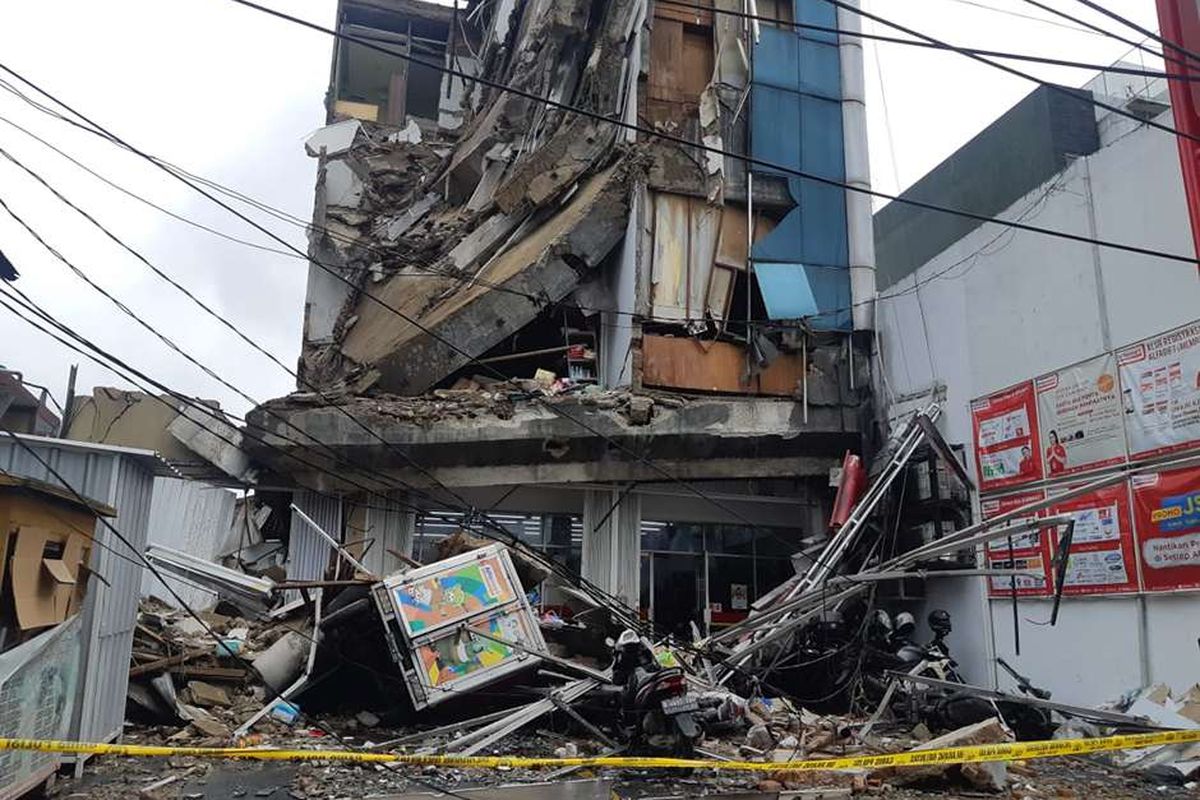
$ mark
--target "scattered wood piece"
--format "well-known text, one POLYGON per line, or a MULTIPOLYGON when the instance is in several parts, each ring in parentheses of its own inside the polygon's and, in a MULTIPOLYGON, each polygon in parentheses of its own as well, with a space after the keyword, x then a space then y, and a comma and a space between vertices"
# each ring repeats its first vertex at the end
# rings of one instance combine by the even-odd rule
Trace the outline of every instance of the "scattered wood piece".
POLYGON ((210 652, 210 650, 195 650, 163 658, 131 668, 129 674, 130 678, 160 671, 173 666, 186 663, 210 652))
POLYGON ((227 667, 216 667, 192 665, 188 664, 174 666, 167 669, 171 674, 185 677, 202 679, 211 681, 234 682, 244 681, 248 678, 246 669, 227 667))

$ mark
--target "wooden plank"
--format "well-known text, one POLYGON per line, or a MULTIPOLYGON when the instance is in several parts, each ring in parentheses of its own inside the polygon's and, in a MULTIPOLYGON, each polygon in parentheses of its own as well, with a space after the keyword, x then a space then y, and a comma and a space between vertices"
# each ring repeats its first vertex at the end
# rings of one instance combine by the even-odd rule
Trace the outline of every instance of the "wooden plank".
POLYGON ((140 675, 161 671, 167 668, 185 663, 212 652, 206 649, 183 653, 131 668, 129 672, 129 677, 136 677, 140 675))
POLYGON ((651 35, 650 64, 648 76, 648 97, 652 100, 676 101, 681 99, 681 88, 683 84, 683 77, 680 71, 683 64, 684 47, 683 40, 683 26, 681 22, 669 20, 657 20, 651 35))
POLYGON ((183 665, 179 665, 168 669, 170 673, 189 677, 208 680, 237 682, 245 680, 248 672, 244 669, 229 667, 218 667, 183 665))
MULTIPOLYGON (((658 30, 658 25, 664 20, 671 20, 681 23, 700 26, 710 26, 714 23, 712 11, 660 2, 654 4, 654 30, 658 30)), ((713 0, 688 0, 690 6, 705 5, 711 7, 713 0)))
POLYGON ((683 99, 698 102, 699 98, 713 78, 714 66, 714 48, 711 28, 697 28, 685 25, 682 36, 682 71, 679 89, 683 99))
POLYGON ((768 367, 759 374, 759 391, 761 395, 775 396, 799 397, 801 393, 800 385, 803 378, 804 365, 802 356, 795 354, 782 354, 770 363, 768 367))
POLYGON ((721 393, 754 393, 757 386, 740 383, 747 364, 743 348, 729 343, 715 342, 706 352, 695 339, 645 335, 642 340, 643 364, 642 381, 647 386, 651 386, 721 393))
POLYGON ((762 373, 744 384, 742 378, 746 370, 745 348, 726 342, 713 342, 702 348, 697 340, 691 338, 644 335, 642 345, 642 382, 647 386, 729 394, 741 394, 792 397, 803 374, 803 360, 798 354, 782 354, 762 373))

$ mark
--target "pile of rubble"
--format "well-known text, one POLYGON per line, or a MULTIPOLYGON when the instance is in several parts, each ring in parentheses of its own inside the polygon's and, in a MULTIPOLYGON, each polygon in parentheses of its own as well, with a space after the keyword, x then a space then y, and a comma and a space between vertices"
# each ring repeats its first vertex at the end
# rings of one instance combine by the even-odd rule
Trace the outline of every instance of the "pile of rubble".
MULTIPOLYGON (((285 618, 268 623, 209 611, 197 611, 198 618, 150 599, 143 602, 136 627, 128 693, 130 719, 165 731, 171 729, 166 741, 225 745, 234 739, 233 732, 271 700, 261 672, 271 672, 284 654, 303 649, 295 645, 305 637, 301 619, 285 618)), ((295 722, 297 712, 284 706, 272 707, 271 718, 286 723, 295 722)))
POLYGON ((649 422, 656 408, 673 409, 685 406, 686 399, 677 395, 649 391, 633 392, 626 389, 602 389, 593 384, 579 384, 539 368, 537 377, 502 381, 484 376, 460 379, 452 388, 434 390, 422 396, 408 396, 385 394, 361 396, 343 392, 317 393, 301 391, 265 404, 262 408, 338 407, 360 419, 398 421, 427 426, 454 420, 472 420, 484 417, 506 420, 512 419, 517 409, 538 402, 573 402, 588 407, 620 414, 629 424, 643 425, 649 422))
MULTIPOLYGON (((938 566, 940 558, 1031 526, 1070 525, 1070 518, 1047 517, 1019 523, 1039 508, 1026 507, 890 557, 861 549, 855 540, 918 444, 942 445, 923 414, 899 438, 871 487, 847 499, 834 533, 803 569, 752 604, 748 618, 706 637, 659 636, 625 605, 516 539, 505 545, 463 531, 442 541, 437 563, 414 563, 389 576, 375 576, 328 535, 342 568, 328 580, 287 583, 153 549, 149 557, 180 576, 203 581, 222 599, 215 610, 192 614, 149 602, 139 614, 129 690, 131 741, 364 749, 409 754, 574 756, 647 755, 780 763, 780 770, 756 779, 735 773, 701 773, 708 789, 756 787, 767 794, 789 791, 868 793, 913 786, 1040 797, 1036 777, 1045 765, 1000 762, 788 772, 785 762, 1034 740, 1200 727, 1200 685, 1176 700, 1164 686, 1135 692, 1103 709, 1060 704, 1003 661, 1022 693, 1011 694, 968 684, 949 653, 950 615, 936 610, 927 617, 932 638, 920 645, 916 620, 907 611, 892 616, 874 603, 874 585, 938 566), (549 585, 566 602, 538 612, 536 598, 549 585)), ((1200 745, 1178 744, 1095 758, 1095 769, 1120 770, 1149 786, 1193 787, 1200 768, 1200 745)), ((320 796, 337 767, 295 766, 293 797, 320 796)), ((485 780, 545 780, 545 773, 506 771, 485 780)), ((433 771, 455 787, 479 776, 433 771)), ((412 769, 380 778, 396 791, 412 769)), ((605 779, 627 780, 629 771, 600 771, 605 779)), ((990 576, 998 570, 958 570, 990 576)))

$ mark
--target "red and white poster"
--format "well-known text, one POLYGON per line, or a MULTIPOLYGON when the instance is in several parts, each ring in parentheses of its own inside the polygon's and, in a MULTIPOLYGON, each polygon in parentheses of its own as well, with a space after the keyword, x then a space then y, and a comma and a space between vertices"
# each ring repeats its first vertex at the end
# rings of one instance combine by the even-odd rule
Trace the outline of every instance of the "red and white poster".
POLYGON ((1135 475, 1132 480, 1138 548, 1142 565, 1143 588, 1148 591, 1158 591, 1200 588, 1200 467, 1135 475))
POLYGON ((1124 423, 1117 377, 1116 359, 1111 353, 1040 377, 1035 380, 1041 448, 1045 476, 1050 479, 1122 463, 1126 457, 1124 423))
MULTIPOLYGON (((1015 577, 1016 591, 1019 596, 1049 596, 1052 591, 1052 574, 1049 544, 1039 529, 1013 535, 1010 542, 1009 538, 1001 538, 989 542, 986 549, 987 566, 991 569, 1014 569, 1021 573, 1015 577)), ((1044 492, 1040 490, 981 500, 981 514, 986 521, 1046 498, 1044 492)), ((1010 597, 1013 590, 1013 578, 1002 576, 989 577, 989 596, 994 597, 1010 597)), ((1010 525, 1036 518, 1042 513, 1036 512, 1029 515, 1013 517, 1010 525)))
MULTIPOLYGON (((1075 526, 1068 564, 1063 584, 1063 595, 1105 594, 1137 592, 1138 585, 1132 521, 1127 487, 1124 482, 1051 506, 1047 513, 1051 515, 1067 514, 1074 518, 1075 526)), ((1057 556, 1065 528, 1058 528, 1053 550, 1057 556)))
POLYGON ((1039 480, 1043 477, 1033 382, 1028 382, 971 402, 971 409, 976 461, 981 492, 1039 480))
POLYGON ((1117 351, 1126 431, 1131 458, 1145 458, 1200 446, 1200 320, 1117 351))

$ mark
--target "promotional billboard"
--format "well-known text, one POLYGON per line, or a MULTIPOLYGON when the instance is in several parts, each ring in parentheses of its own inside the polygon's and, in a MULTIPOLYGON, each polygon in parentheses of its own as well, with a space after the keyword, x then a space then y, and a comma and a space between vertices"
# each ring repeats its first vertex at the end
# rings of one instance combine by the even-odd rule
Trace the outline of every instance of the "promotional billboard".
MULTIPOLYGON (((1022 573, 1015 577, 1016 593, 1020 596, 1049 596, 1052 591, 1052 574, 1049 544, 1038 529, 989 542, 986 549, 987 566, 991 569, 1012 569, 1022 573)), ((1045 495, 1043 491, 1031 491, 982 500, 980 508, 983 519, 987 520, 1044 499, 1045 495)), ((1002 576, 989 577, 989 596, 994 597, 1012 597, 1014 578, 1002 576)), ((1014 524, 1038 517, 1039 513, 1014 517, 1009 524, 1014 524)))
POLYGON ((1126 457, 1124 423, 1117 377, 1116 359, 1111 353, 1040 377, 1035 380, 1038 419, 1044 475, 1050 479, 1122 463, 1126 457))
POLYGON ((1006 390, 971 402, 971 412, 977 470, 981 492, 1040 480, 1043 476, 1033 382, 1027 382, 1006 390))
POLYGON ((1200 446, 1200 320, 1117 351, 1126 431, 1131 458, 1146 458, 1200 446))
POLYGON ((1200 588, 1200 466, 1184 469, 1135 475, 1132 480, 1138 550, 1141 557, 1143 588, 1148 591, 1159 591, 1200 588))
MULTIPOLYGON (((1122 482, 1052 506, 1047 513, 1051 515, 1069 514, 1075 521, 1075 529, 1063 586, 1063 595, 1126 593, 1138 591, 1138 583, 1132 522, 1127 486, 1122 482)), ((1061 534, 1066 530, 1061 527, 1055 537, 1054 552, 1059 552, 1061 534)))

